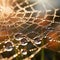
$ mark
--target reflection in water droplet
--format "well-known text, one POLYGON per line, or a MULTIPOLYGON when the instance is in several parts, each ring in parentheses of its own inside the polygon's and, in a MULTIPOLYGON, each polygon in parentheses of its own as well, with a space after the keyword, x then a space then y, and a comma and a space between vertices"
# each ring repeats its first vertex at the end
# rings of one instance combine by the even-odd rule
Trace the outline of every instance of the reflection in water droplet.
POLYGON ((21 41, 21 45, 24 46, 26 46, 28 43, 26 39, 27 38, 23 38, 21 41))
POLYGON ((38 45, 39 44, 41 44, 41 42, 39 38, 35 38, 34 41, 34 43, 38 45))
POLYGON ((5 50, 8 51, 12 51, 13 49, 13 43, 11 42, 5 42, 5 50))
POLYGON ((27 55, 27 51, 24 49, 21 50, 22 54, 23 55, 27 55))
POLYGON ((15 40, 19 41, 24 38, 23 37, 21 34, 21 33, 18 33, 14 35, 15 40))

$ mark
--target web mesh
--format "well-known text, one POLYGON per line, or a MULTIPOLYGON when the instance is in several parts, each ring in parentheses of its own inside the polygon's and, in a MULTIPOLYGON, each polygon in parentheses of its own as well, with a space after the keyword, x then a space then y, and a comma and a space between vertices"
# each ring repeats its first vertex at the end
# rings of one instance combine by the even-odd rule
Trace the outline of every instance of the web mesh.
MULTIPOLYGON (((20 2, 15 2, 15 5, 13 6, 14 12, 13 11, 12 16, 8 16, 10 17, 6 20, 6 18, 4 21, 0 21, 0 23, 1 29, 0 30, 3 30, 3 31, 8 30, 6 31, 11 32, 11 35, 7 33, 8 39, 9 40, 6 39, 0 43, 0 47, 1 45, 0 50, 0 51, 1 56, 2 54, 1 59, 8 60, 6 59, 11 60, 19 56, 20 55, 24 54, 22 53, 24 52, 28 53, 27 55, 29 56, 26 56, 25 59, 23 55, 23 60, 31 60, 31 58, 33 58, 41 49, 45 48, 49 48, 51 46, 49 45, 52 41, 57 43, 60 44, 60 42, 58 38, 60 38, 60 28, 59 30, 60 26, 60 9, 46 10, 42 12, 41 10, 35 9, 35 6, 38 5, 39 2, 30 3, 29 1, 25 0, 25 1, 18 3, 20 2), (27 46, 20 46, 22 45, 21 42, 22 41, 16 41, 14 36, 15 36, 16 33, 22 33, 22 34, 27 40, 27 44, 28 42, 27 46), (11 52, 8 52, 6 51, 4 46, 6 41, 10 41, 13 42, 13 47, 14 47, 12 51, 11 52), (41 44, 37 45, 34 40, 35 38, 39 37, 41 42, 41 44), (7 55, 10 53, 11 53, 9 56, 7 55), (45 42, 43 45, 42 42, 45 42), (28 55, 30 53, 32 54, 29 55, 28 55), (44 40, 45 38, 46 40, 46 41, 44 40), (47 41, 48 39, 50 41, 47 41), (5 55, 7 56, 4 56, 5 55)), ((59 53, 59 50, 58 51, 59 53)))

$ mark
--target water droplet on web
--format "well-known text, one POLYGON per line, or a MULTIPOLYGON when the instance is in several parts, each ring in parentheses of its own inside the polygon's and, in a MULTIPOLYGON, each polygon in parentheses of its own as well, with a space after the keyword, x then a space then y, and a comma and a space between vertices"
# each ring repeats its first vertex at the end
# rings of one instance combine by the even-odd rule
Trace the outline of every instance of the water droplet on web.
POLYGON ((25 49, 21 49, 22 55, 27 55, 27 50, 25 49))
POLYGON ((34 43, 38 45, 41 44, 41 40, 39 38, 35 38, 34 41, 34 43))
POLYGON ((26 38, 23 38, 21 41, 21 45, 24 46, 26 46, 28 43, 26 38))
POLYGON ((5 42, 5 50, 8 51, 12 51, 13 49, 13 43, 11 42, 5 42))
POLYGON ((24 38, 23 37, 21 34, 21 33, 18 33, 14 35, 15 40, 19 41, 24 38))

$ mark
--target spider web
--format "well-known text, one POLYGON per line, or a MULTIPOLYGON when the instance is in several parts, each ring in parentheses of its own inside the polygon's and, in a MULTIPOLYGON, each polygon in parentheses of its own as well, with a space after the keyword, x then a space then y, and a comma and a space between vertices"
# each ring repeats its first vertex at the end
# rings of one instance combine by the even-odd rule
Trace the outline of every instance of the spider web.
MULTIPOLYGON (((51 30, 57 32, 59 33, 57 37, 60 37, 60 29, 55 29, 58 28, 60 27, 60 9, 48 10, 47 10, 43 12, 40 10, 35 10, 34 7, 35 6, 39 3, 38 2, 30 3, 28 2, 30 1, 25 0, 24 2, 18 3, 16 1, 16 5, 14 6, 15 12, 15 16, 11 17, 13 20, 15 17, 16 21, 13 21, 11 26, 7 21, 9 27, 10 29, 10 31, 12 31, 14 37, 14 34, 18 32, 18 33, 22 33, 25 37, 27 37, 29 44, 28 42, 28 47, 24 48, 18 48, 22 45, 18 42, 15 42, 14 38, 9 36, 9 40, 7 41, 12 41, 14 44, 15 49, 12 51, 16 51, 14 50, 18 51, 16 52, 8 58, 6 58, 6 57, 2 59, 6 60, 8 60, 6 59, 11 60, 16 57, 20 55, 21 55, 21 49, 25 49, 30 52, 34 52, 27 57, 22 59, 25 60, 30 60, 28 59, 32 60, 30 59, 33 58, 41 49, 46 47, 48 44, 48 43, 41 45, 43 46, 38 46, 34 43, 33 38, 37 37, 41 37, 42 40, 44 36, 45 38, 51 31, 50 29, 48 32, 47 29, 44 28, 48 28, 50 25, 53 29, 54 27, 54 30, 51 30), (33 47, 30 49, 31 48, 28 49, 30 43, 31 46, 31 43, 33 47), (32 34, 36 34, 35 36, 31 35, 33 36, 29 36, 32 34), (53 23, 53 27, 52 25, 53 23), (16 19, 17 18, 19 19, 16 19)), ((6 52, 3 47, 4 46, 4 42, 6 41, 4 41, 0 43, 1 49, 0 50, 0 54, 4 53, 5 52, 6 52)), ((3 24, 5 27, 5 29, 7 24, 5 24, 0 23, 1 27, 3 24)), ((59 42, 60 43, 59 39, 58 41, 55 42, 59 42)), ((4 21, 2 22, 4 23, 4 21)), ((2 28, 3 30, 3 27, 2 28)))

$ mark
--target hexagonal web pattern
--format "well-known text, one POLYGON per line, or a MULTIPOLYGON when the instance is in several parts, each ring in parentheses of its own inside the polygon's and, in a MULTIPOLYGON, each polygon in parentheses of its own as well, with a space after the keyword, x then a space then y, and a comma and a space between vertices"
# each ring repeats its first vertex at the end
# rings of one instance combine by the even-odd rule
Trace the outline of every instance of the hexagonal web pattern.
MULTIPOLYGON (((25 51, 27 53, 32 52, 28 57, 27 55, 24 59, 23 57, 23 60, 31 60, 31 58, 33 58, 42 48, 46 48, 49 43, 50 42, 43 44, 36 45, 38 44, 36 43, 35 43, 34 39, 38 37, 39 37, 42 42, 43 38, 47 38, 45 37, 49 38, 50 37, 52 38, 48 40, 52 41, 50 40, 60 43, 60 41, 56 39, 59 38, 60 38, 60 28, 59 30, 60 24, 60 16, 59 12, 60 14, 60 9, 46 10, 43 12, 40 10, 35 9, 34 7, 39 4, 37 3, 39 2, 30 3, 30 2, 26 0, 20 3, 16 2, 14 6, 13 5, 14 13, 12 14, 15 14, 7 19, 9 20, 0 21, 0 25, 2 30, 7 30, 8 28, 9 32, 12 32, 12 35, 8 36, 10 38, 7 40, 5 40, 0 43, 1 48, 0 49, 0 54, 2 55, 1 58, 1 59, 8 60, 6 59, 11 60, 19 56, 20 55, 25 54, 23 52, 25 51), (8 57, 6 56, 3 58, 3 57, 6 52, 6 55, 9 53, 10 53, 10 51, 8 52, 7 53, 4 46, 6 41, 14 42, 13 43, 13 50, 11 52, 14 54, 10 54, 12 55, 8 57), (22 46, 22 45, 21 41, 19 41, 15 40, 15 37, 14 37, 16 33, 22 33, 22 34, 27 40, 27 44, 28 42, 27 46, 22 46), (49 33, 53 32, 51 33, 53 33, 55 37, 48 36, 49 33), (51 29, 48 28, 51 27, 51 29), (30 46, 31 44, 31 48, 30 46)), ((23 42, 24 44, 24 41, 23 42)))

